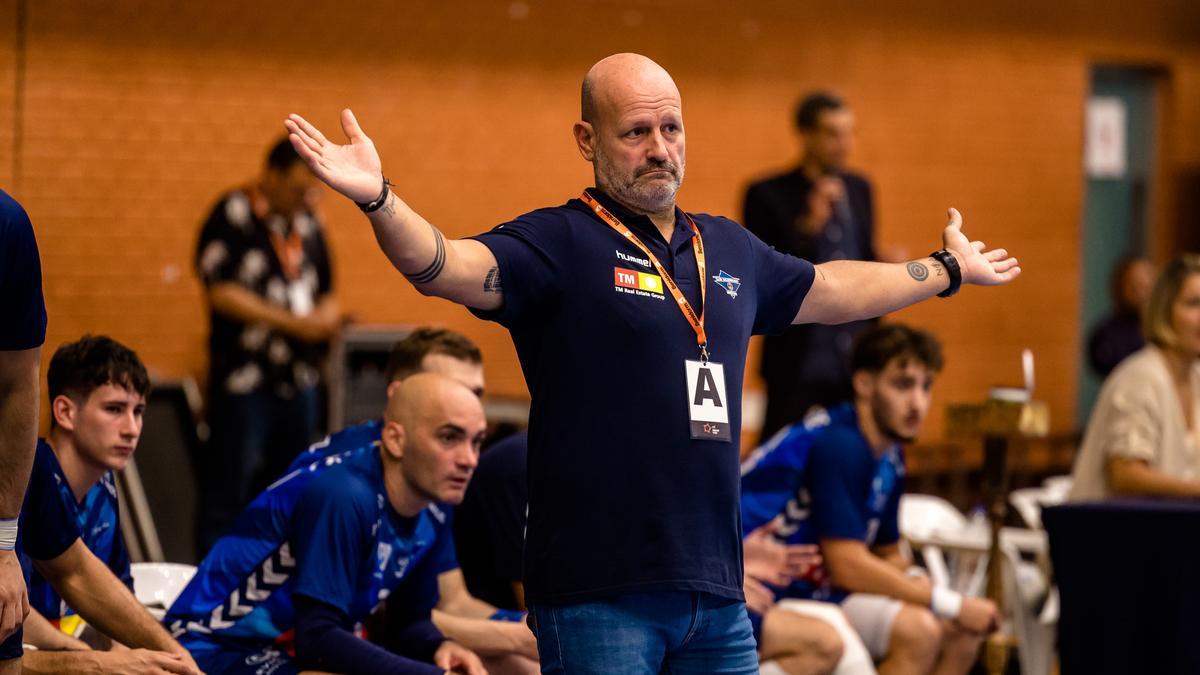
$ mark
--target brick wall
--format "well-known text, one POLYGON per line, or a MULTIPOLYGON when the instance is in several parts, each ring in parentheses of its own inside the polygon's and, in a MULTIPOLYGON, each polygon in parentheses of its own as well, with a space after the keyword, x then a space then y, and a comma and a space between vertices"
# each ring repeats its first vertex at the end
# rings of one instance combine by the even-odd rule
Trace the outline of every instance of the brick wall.
MULTIPOLYGON (((981 398, 989 384, 1017 381, 1019 349, 1032 346, 1041 364, 1040 396, 1050 402, 1057 430, 1072 426, 1079 323, 1082 116, 1090 62, 1153 64, 1165 68, 1162 175, 1167 178, 1200 165, 1200 11, 1188 0, 1156 2, 1126 13, 1079 0, 1053 5, 990 0, 965 7, 945 0, 904 3, 722 3, 705 0, 465 2, 205 2, 42 0, 27 3, 23 151, 13 158, 16 0, 0 2, 0 178, 34 215, 44 259, 51 347, 86 332, 106 332, 136 347, 153 369, 168 376, 204 372, 206 327, 201 295, 190 264, 197 226, 221 190, 254 177, 287 112, 297 111, 332 132, 341 106, 352 107, 381 150, 388 174, 407 201, 453 237, 478 232, 517 213, 565 200, 591 181, 589 167, 579 159, 570 137, 581 76, 598 57, 620 50, 642 51, 672 70, 684 95, 691 161, 681 202, 687 209, 737 215, 747 181, 796 158, 789 111, 800 91, 831 86, 849 98, 859 114, 860 141, 855 163, 875 179, 881 241, 921 255, 937 247, 947 205, 963 210, 970 235, 1014 251, 1027 271, 1018 283, 1000 290, 969 289, 954 301, 930 301, 896 317, 937 330, 947 343, 949 366, 937 389, 940 401, 981 398)), ((364 219, 332 192, 324 201, 341 301, 365 323, 448 324, 478 341, 487 353, 490 390, 509 396, 526 392, 507 333, 446 302, 418 296, 385 262, 364 219)), ((1175 196, 1166 187, 1156 195, 1158 227, 1170 234, 1175 196)), ((936 412, 927 438, 940 437, 941 415, 936 412)))

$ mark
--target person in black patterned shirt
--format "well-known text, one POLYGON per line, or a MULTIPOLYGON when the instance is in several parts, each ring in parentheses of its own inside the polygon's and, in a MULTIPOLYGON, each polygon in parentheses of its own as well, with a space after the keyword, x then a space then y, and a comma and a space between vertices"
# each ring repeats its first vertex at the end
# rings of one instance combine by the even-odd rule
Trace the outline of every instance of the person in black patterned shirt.
POLYGON ((307 445, 317 434, 320 369, 324 351, 342 324, 342 316, 333 295, 330 256, 313 205, 320 188, 285 138, 271 149, 262 175, 251 185, 230 190, 218 201, 202 227, 196 251, 195 268, 205 288, 211 317, 208 411, 210 442, 199 463, 198 553, 205 552, 250 498, 283 470, 295 448, 307 445))

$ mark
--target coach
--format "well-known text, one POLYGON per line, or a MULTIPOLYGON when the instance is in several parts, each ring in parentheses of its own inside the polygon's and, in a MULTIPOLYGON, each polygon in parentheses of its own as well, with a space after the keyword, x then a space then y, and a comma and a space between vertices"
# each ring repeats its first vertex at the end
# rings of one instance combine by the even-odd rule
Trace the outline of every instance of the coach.
POLYGON ((451 299, 510 329, 532 398, 529 444, 529 514, 525 554, 525 586, 545 673, 757 672, 755 647, 743 599, 738 505, 740 397, 747 344, 752 334, 782 331, 789 323, 835 323, 881 315, 967 283, 1000 285, 1020 273, 1003 249, 988 252, 962 235, 957 211, 943 234, 944 249, 927 258, 897 265, 841 261, 817 265, 775 252, 728 218, 679 211, 674 198, 685 172, 685 138, 680 95, 668 72, 642 55, 617 53, 592 66, 582 86, 582 119, 573 126, 579 152, 593 165, 596 185, 563 206, 536 210, 472 239, 449 241, 390 190, 373 144, 347 109, 340 120, 350 144, 336 146, 299 115, 285 121, 293 143, 315 174, 368 212, 378 241, 393 265, 423 293, 451 299))

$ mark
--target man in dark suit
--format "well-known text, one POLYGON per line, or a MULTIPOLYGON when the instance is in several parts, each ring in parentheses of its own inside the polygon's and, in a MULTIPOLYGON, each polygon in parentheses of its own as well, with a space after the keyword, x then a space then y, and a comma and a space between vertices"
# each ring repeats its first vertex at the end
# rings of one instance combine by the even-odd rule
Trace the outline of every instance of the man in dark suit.
MULTIPOLYGON (((854 115, 842 100, 824 91, 807 95, 796 109, 796 126, 803 143, 803 155, 798 166, 787 172, 751 184, 745 196, 743 222, 760 239, 781 251, 818 263, 834 260, 874 260, 872 189, 866 177, 846 171, 845 166, 854 141, 854 115)), ((848 356, 855 336, 872 322, 862 321, 836 326, 814 324, 794 325, 781 335, 765 337, 760 371, 767 386, 767 408, 762 430, 763 441, 783 426, 801 419, 810 407, 830 405, 851 396, 848 356)))

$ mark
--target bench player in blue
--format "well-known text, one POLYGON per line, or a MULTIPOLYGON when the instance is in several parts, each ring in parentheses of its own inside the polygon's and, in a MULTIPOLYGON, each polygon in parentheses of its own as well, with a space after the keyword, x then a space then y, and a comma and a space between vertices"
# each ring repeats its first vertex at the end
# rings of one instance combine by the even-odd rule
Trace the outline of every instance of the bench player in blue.
POLYGON ((290 674, 307 670, 346 673, 442 673, 453 668, 473 674, 485 672, 476 654, 444 638, 429 618, 436 600, 438 571, 445 563, 450 535, 446 514, 436 504, 460 502, 475 465, 486 425, 480 400, 468 388, 444 376, 423 373, 400 382, 385 414, 378 451, 332 455, 283 477, 253 501, 209 554, 163 620, 206 670, 213 672, 290 674), (355 636, 354 630, 388 597, 395 654, 355 636), (294 657, 276 645, 290 634, 295 647, 294 657))
MULTIPOLYGON (((457 553, 451 541, 446 561, 439 568, 437 577, 438 599, 432 615, 435 625, 447 637, 479 654, 490 673, 538 673, 536 640, 524 620, 524 612, 502 610, 475 597, 468 591, 457 553)), ((484 375, 481 352, 475 344, 463 335, 444 329, 422 327, 414 330, 394 345, 385 370, 389 397, 395 396, 400 382, 417 373, 425 372, 443 375, 459 382, 481 398, 484 390, 484 375)), ((331 456, 363 452, 376 452, 383 422, 380 418, 345 428, 312 445, 289 465, 288 472, 309 467, 331 456)), ((449 514, 457 507, 438 505, 449 514)), ((368 623, 373 630, 381 627, 375 623, 368 623)))
POLYGON ((142 428, 142 415, 150 382, 144 367, 134 352, 107 337, 86 337, 55 350, 48 372, 52 424, 49 439, 38 442, 35 461, 22 512, 23 530, 19 547, 32 576, 28 587, 32 609, 26 621, 25 641, 39 648, 24 654, 25 672, 81 673, 92 672, 151 673, 197 673, 190 655, 174 641, 133 596, 128 557, 121 539, 112 470, 124 468, 135 448, 142 428), (57 621, 65 616, 71 621, 85 620, 119 645, 108 651, 91 651, 87 645, 59 631, 46 618, 57 621))
POLYGON ((873 328, 858 339, 852 354, 854 401, 829 409, 813 409, 802 422, 786 427, 744 461, 742 481, 743 528, 746 534, 773 520, 779 525, 775 536, 787 543, 819 543, 828 574, 815 579, 799 579, 773 589, 778 597, 839 603, 841 610, 883 672, 966 674, 973 663, 983 635, 996 627, 996 607, 988 600, 963 597, 948 589, 932 588, 926 579, 905 575, 910 562, 899 551, 898 507, 904 480, 903 444, 914 440, 929 410, 932 383, 943 364, 940 344, 929 334, 896 323, 873 328))

